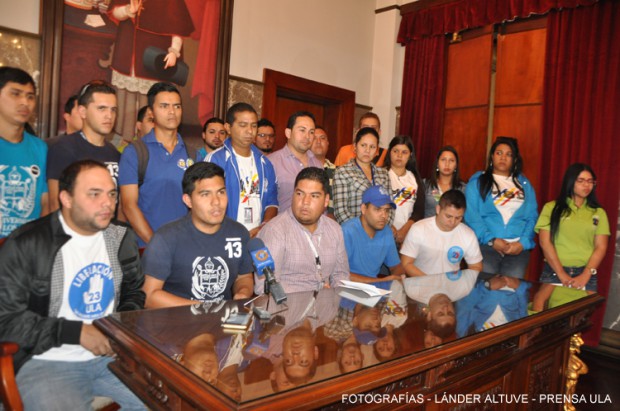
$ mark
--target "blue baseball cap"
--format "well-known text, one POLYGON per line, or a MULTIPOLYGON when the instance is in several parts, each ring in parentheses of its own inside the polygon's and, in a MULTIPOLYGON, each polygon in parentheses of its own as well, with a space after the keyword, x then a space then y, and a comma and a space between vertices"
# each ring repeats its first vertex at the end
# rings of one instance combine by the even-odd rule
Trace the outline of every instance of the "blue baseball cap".
POLYGON ((377 207, 381 207, 388 204, 394 209, 396 209, 396 204, 393 202, 391 197, 387 190, 381 185, 375 185, 365 190, 362 196, 362 203, 365 204, 370 203, 377 207))

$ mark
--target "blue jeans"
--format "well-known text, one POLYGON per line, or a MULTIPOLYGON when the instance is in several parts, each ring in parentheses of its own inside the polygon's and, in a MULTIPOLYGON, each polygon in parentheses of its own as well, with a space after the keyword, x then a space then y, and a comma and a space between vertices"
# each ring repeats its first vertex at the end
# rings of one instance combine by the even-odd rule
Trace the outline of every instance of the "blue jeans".
MULTIPOLYGON (((559 278, 549 264, 545 262, 540 278, 540 282, 544 283, 561 284, 561 282, 559 278)), ((580 275, 583 271, 585 267, 563 267, 565 272, 572 278, 580 275)), ((586 290, 597 292, 597 276, 591 276, 589 280, 586 284, 586 290)))
POLYGON ((526 270, 529 260, 530 250, 523 250, 519 255, 505 255, 503 256, 491 247, 485 244, 480 246, 481 252, 483 256, 483 272, 494 274, 500 274, 516 278, 524 279, 526 270))
POLYGON ((121 406, 123 410, 146 410, 145 405, 106 367, 113 359, 109 357, 98 357, 90 361, 76 362, 49 361, 32 359, 26 362, 17 373, 16 380, 26 411, 46 409, 46 411, 91 410, 91 404, 95 396, 109 397, 121 406))

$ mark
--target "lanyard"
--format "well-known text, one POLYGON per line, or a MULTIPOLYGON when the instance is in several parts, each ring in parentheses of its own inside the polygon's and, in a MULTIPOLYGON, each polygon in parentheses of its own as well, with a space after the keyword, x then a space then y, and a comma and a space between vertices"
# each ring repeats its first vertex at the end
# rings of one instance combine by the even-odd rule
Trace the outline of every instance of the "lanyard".
MULTIPOLYGON (((315 258, 316 272, 317 279, 320 285, 319 289, 323 288, 324 282, 322 275, 322 270, 320 257, 316 248, 312 240, 310 235, 307 231, 303 231, 315 258)), ((320 235, 318 241, 320 247, 320 235)))
MULTIPOLYGON (((375 184, 375 180, 374 169, 371 163, 371 171, 372 185, 374 186, 375 184)), ((363 170, 357 162, 357 159, 354 160, 355 164, 362 172, 364 176, 366 176, 363 170)))

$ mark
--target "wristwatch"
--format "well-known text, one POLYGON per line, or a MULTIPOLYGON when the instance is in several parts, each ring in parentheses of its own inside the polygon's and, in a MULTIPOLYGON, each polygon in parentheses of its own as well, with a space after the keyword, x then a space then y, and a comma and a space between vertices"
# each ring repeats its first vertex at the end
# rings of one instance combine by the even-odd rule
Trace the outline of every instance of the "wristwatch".
POLYGON ((595 268, 590 268, 590 272, 592 276, 596 276, 597 274, 597 269, 595 268))
POLYGON ((492 247, 494 243, 495 238, 493 238, 486 244, 491 247, 492 247))

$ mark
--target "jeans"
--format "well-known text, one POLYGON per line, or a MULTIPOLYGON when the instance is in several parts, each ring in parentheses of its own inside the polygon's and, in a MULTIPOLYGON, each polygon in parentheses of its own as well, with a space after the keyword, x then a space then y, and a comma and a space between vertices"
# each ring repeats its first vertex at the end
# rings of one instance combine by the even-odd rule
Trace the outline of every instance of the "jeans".
POLYGON ((88 361, 76 362, 49 361, 32 359, 26 362, 17 373, 16 379, 19 391, 26 411, 33 410, 59 411, 74 410, 91 410, 91 404, 95 396, 109 397, 121 406, 123 410, 146 410, 145 405, 106 367, 113 359, 109 357, 98 357, 88 361))
MULTIPOLYGON (((561 284, 561 282, 557 275, 548 263, 545 262, 540 278, 540 282, 543 283, 561 284)), ((583 271, 585 267, 566 267, 565 265, 564 270, 569 276, 573 278, 580 275, 583 271)), ((597 276, 591 276, 589 280, 586 284, 586 291, 597 291, 597 276)))
POLYGON ((494 274, 500 274, 516 278, 524 279, 526 270, 529 261, 530 250, 523 250, 519 255, 505 255, 503 256, 490 246, 486 245, 480 245, 481 252, 483 256, 483 272, 494 274))

